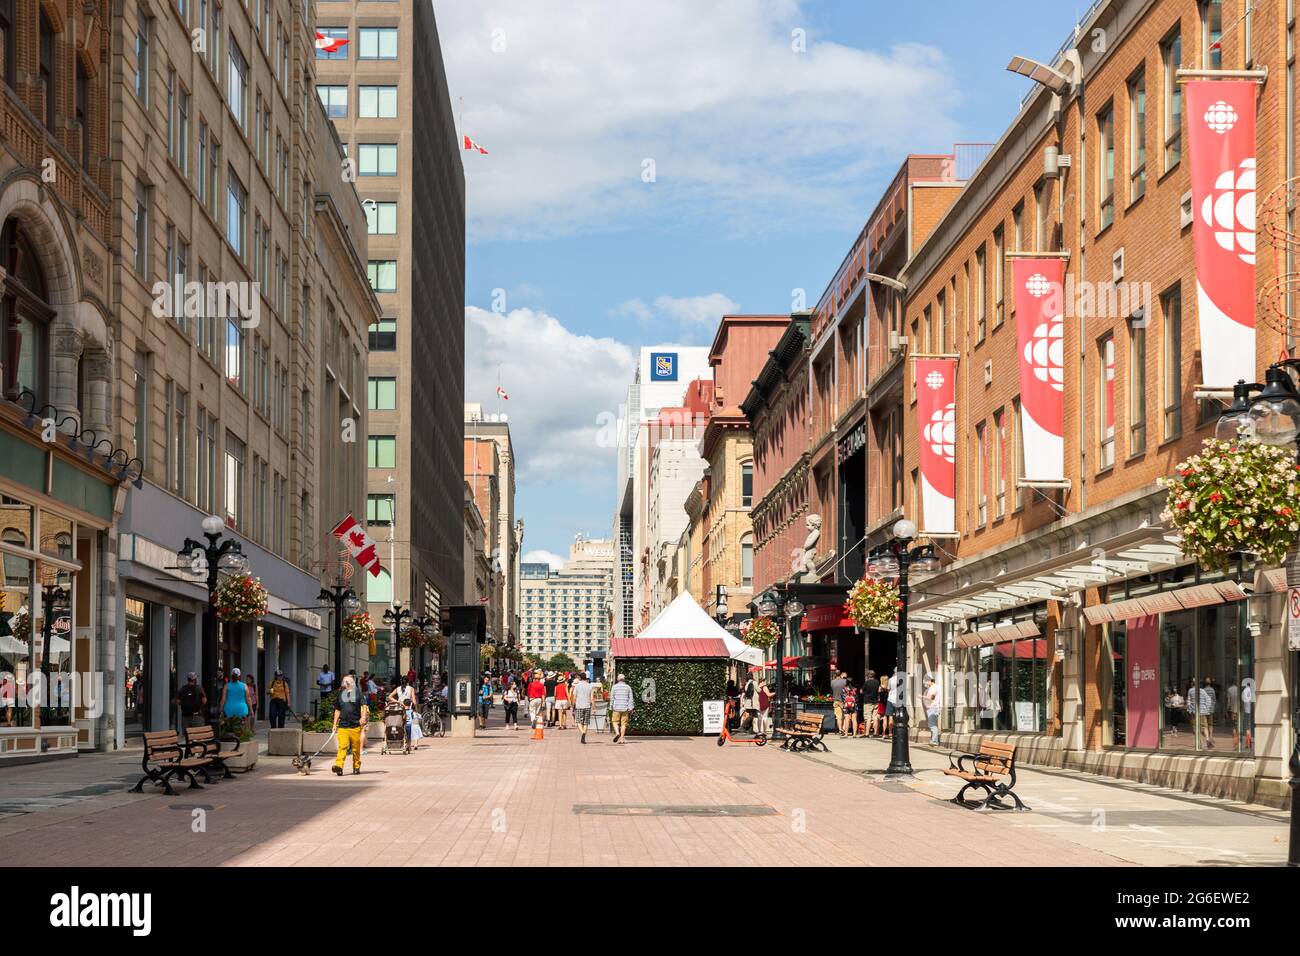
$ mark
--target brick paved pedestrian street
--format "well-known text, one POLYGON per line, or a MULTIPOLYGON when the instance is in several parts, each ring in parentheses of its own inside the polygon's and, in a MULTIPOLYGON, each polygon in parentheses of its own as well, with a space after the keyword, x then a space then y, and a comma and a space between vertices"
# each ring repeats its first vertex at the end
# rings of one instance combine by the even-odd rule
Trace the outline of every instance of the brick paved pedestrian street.
POLYGON ((1280 863, 1286 848, 1282 814, 1144 789, 1092 777, 1026 770, 1019 787, 1032 813, 973 813, 945 802, 956 789, 938 770, 945 758, 917 747, 913 752, 917 776, 906 782, 883 777, 889 746, 873 741, 830 740, 831 754, 810 757, 750 746, 716 746, 715 738, 632 739, 614 746, 607 734, 592 734, 584 747, 575 731, 548 730, 540 743, 494 724, 474 740, 432 739, 416 754, 380 756, 377 743, 366 752, 362 776, 335 777, 323 753, 309 778, 296 775, 287 758, 262 757, 255 770, 239 779, 169 797, 149 787, 141 796, 124 792, 138 777, 138 755, 118 753, 6 769, 0 777, 0 834, 8 860, 52 865, 284 865, 329 863, 345 850, 355 864, 383 862, 425 865, 733 865, 754 861, 795 865, 1021 865, 1092 866, 1280 863), (195 832, 195 808, 206 810, 206 832, 195 832))

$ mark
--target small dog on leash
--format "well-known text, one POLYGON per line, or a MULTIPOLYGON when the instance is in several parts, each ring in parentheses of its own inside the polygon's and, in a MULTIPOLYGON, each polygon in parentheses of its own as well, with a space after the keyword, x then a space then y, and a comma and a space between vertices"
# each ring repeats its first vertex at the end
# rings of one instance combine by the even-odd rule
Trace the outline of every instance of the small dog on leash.
POLYGON ((301 754, 296 756, 291 760, 294 767, 300 775, 306 776, 310 774, 312 759, 310 755, 301 754))

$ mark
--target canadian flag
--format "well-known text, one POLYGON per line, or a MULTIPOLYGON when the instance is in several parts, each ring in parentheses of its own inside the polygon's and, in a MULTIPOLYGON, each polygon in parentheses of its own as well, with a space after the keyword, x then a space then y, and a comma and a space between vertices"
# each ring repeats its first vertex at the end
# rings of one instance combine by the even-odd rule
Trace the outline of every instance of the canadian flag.
POLYGON ((1226 389, 1239 379, 1252 382, 1256 377, 1255 250, 1256 242, 1256 84, 1252 81, 1189 81, 1184 87, 1186 94, 1199 328, 1203 386, 1226 389))
POLYGON ((487 155, 488 151, 465 134, 463 137, 463 149, 468 150, 475 149, 482 154, 487 155))
POLYGON ((500 398, 504 400, 508 400, 508 395, 502 386, 498 386, 496 389, 496 393, 500 398))
POLYGON ((363 569, 368 570, 371 575, 377 577, 383 569, 378 557, 375 543, 370 539, 363 526, 361 526, 350 513, 331 531, 333 535, 341 540, 348 549, 351 555, 363 569))
POLYGON ((328 53, 336 52, 350 41, 346 38, 339 38, 326 36, 318 30, 315 33, 315 49, 328 53))
POLYGON ((1064 477, 1064 382, 1063 259, 1015 258, 1012 273, 1015 293, 1021 398, 1021 422, 1025 479, 1033 481, 1061 481, 1064 477))
POLYGON ((917 420, 919 435, 923 527, 927 532, 950 533, 955 531, 955 502, 956 480, 955 457, 955 380, 956 362, 951 359, 916 359, 914 371, 917 383, 917 420))

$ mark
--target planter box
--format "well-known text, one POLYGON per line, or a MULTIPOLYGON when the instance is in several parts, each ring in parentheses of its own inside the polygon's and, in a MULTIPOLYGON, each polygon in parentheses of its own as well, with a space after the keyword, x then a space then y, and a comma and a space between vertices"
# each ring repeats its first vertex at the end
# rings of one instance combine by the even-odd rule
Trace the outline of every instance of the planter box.
POLYGON ((370 721, 367 728, 366 739, 372 741, 380 741, 384 739, 384 726, 383 721, 370 721))
POLYGON ((818 714, 823 717, 822 732, 832 733, 837 731, 832 703, 811 703, 799 702, 798 707, 799 713, 818 714))
POLYGON ((259 742, 254 740, 241 743, 239 749, 243 752, 243 756, 225 760, 225 766, 233 771, 249 771, 256 765, 259 754, 259 742))
POLYGON ((301 732, 301 753, 312 754, 316 753, 325 747, 331 736, 329 732, 301 732))
POLYGON ((298 728, 289 728, 273 728, 268 730, 268 756, 295 756, 302 753, 302 731, 298 728))

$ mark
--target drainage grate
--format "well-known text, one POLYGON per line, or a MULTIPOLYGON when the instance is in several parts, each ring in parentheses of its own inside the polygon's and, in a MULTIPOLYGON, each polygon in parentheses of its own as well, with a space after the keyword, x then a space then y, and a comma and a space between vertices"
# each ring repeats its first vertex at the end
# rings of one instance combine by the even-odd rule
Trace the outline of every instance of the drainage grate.
POLYGON ((764 805, 617 805, 575 804, 572 811, 578 815, 657 816, 732 817, 747 817, 777 815, 777 811, 772 807, 764 805))

